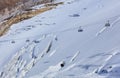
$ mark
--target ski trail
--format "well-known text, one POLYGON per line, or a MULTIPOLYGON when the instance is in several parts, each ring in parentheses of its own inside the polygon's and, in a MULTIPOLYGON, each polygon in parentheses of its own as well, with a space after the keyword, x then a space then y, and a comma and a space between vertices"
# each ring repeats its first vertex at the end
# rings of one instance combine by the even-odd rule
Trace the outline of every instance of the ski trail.
POLYGON ((54 78, 59 72, 62 68, 61 65, 62 63, 63 65, 64 61, 61 61, 59 62, 55 65, 50 66, 43 72, 39 75, 35 75, 35 76, 29 78, 34 78, 38 76, 40 78, 54 78))
POLYGON ((70 64, 79 56, 80 52, 81 51, 77 51, 74 55, 70 60, 69 63, 70 65, 62 71, 61 72, 67 71, 73 68, 76 64, 74 63, 75 64, 70 64))
POLYGON ((74 64, 69 65, 67 68, 60 72, 70 71, 68 70, 70 70, 76 66, 75 62, 74 64))
MULTIPOLYGON (((104 32, 107 28, 110 28, 108 27, 103 27, 97 34, 96 32, 96 36, 98 36, 104 32)), ((113 27, 116 23, 120 21, 120 17, 119 17, 111 23, 110 27, 113 27)))
POLYGON ((56 49, 54 50, 50 53, 49 57, 53 56, 56 52, 56 49))
POLYGON ((107 29, 107 27, 103 27, 97 34, 96 32, 96 36, 98 36, 102 33, 107 29))
POLYGON ((109 57, 107 57, 102 65, 96 70, 94 70, 98 72, 96 73, 98 73, 104 68, 107 63, 107 61, 108 61, 114 56, 117 54, 118 54, 119 50, 113 50, 110 56, 109 54, 109 57))
MULTIPOLYGON (((21 48, 15 55, 13 55, 12 59, 8 62, 9 63, 5 65, 3 71, 2 72, 2 76, 1 74, 0 78, 17 78, 15 77, 19 78, 23 78, 26 74, 28 72, 32 69, 30 68, 34 68, 32 67, 41 59, 51 50, 52 44, 52 40, 50 40, 41 54, 41 51, 39 55, 38 53, 38 56, 34 55, 34 51, 37 44, 37 43, 34 42, 26 43, 26 45, 21 48), (24 55, 29 55, 27 56, 31 55, 30 56, 29 58, 25 57, 24 56, 24 55)), ((45 37, 41 38, 40 37, 39 41, 43 40, 45 37)))
POLYGON ((120 21, 120 17, 119 16, 116 20, 111 23, 111 27, 113 27, 116 23, 120 21))
POLYGON ((70 63, 74 61, 80 53, 80 51, 76 52, 75 54, 70 61, 70 63))
MULTIPOLYGON (((52 41, 50 41, 47 46, 43 51, 43 52, 38 55, 37 58, 32 58, 32 59, 24 68, 21 72, 21 75, 20 73, 19 78, 23 78, 26 74, 28 72, 32 69, 30 68, 33 68, 36 63, 41 59, 49 52, 52 45, 52 41)), ((34 48, 33 47, 33 49, 34 49, 34 48)))

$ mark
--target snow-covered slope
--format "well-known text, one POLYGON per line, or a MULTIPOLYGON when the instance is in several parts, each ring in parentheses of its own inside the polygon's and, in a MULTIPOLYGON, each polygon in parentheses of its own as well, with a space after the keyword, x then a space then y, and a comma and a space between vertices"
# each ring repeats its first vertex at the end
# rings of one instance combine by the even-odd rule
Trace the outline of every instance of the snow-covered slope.
POLYGON ((53 9, 49 11, 45 12, 30 19, 26 20, 23 21, 13 25, 8 32, 8 33, 0 38, 0 69, 1 75, 0 73, 0 78, 119 78, 120 76, 120 36, 119 37, 120 29, 120 13, 119 9, 120 5, 120 1, 118 0, 61 0, 56 2, 64 1, 64 5, 60 5, 53 9), (106 23, 110 23, 110 26, 105 26, 106 23))

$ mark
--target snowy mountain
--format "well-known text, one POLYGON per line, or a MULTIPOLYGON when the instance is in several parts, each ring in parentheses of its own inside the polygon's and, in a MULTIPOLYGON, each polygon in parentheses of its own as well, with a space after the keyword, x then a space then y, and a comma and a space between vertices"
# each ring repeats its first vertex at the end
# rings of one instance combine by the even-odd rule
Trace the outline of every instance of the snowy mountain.
MULTIPOLYGON (((119 9, 120 5, 120 0, 57 0, 53 3, 57 3, 62 2, 64 3, 55 7, 50 10, 46 11, 31 18, 14 24, 10 27, 9 31, 4 35, 0 37, 0 78, 120 78, 120 34, 119 36, 120 30, 120 13, 119 9)), ((43 7, 42 5, 37 5, 37 6, 32 7, 37 9, 43 7)))

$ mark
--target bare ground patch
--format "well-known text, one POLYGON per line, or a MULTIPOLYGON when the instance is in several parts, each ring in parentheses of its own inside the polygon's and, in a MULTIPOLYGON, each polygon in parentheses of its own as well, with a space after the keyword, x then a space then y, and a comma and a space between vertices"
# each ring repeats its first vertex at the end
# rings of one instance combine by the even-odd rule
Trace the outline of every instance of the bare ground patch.
POLYGON ((45 4, 45 6, 46 7, 42 8, 32 11, 33 10, 29 11, 28 11, 24 13, 17 15, 13 17, 11 17, 7 19, 6 20, 6 21, 0 24, 0 36, 4 35, 9 29, 12 25, 21 21, 27 19, 31 18, 39 14, 47 11, 52 9, 61 4, 63 4, 63 2, 58 2, 60 3, 51 3, 45 4))

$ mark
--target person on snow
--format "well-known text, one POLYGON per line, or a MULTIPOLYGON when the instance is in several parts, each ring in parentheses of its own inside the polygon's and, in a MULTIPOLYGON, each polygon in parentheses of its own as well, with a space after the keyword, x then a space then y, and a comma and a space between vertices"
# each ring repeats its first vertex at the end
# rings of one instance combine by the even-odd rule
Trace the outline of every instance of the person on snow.
POLYGON ((65 62, 64 61, 59 65, 62 67, 66 66, 65 65, 65 62))
POLYGON ((81 25, 78 30, 78 32, 83 32, 83 28, 82 30, 81 25))

